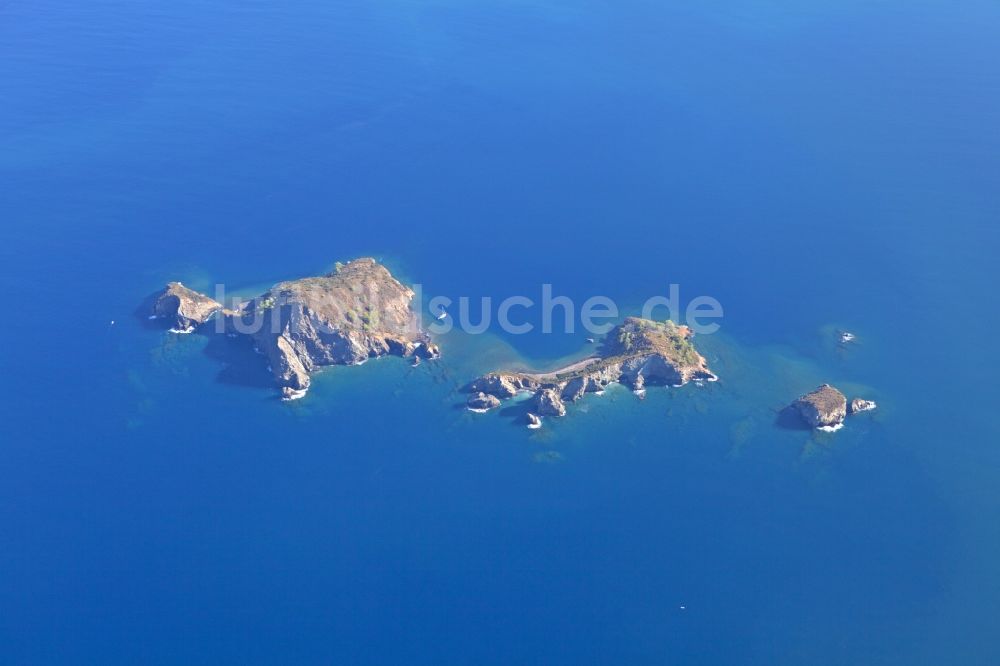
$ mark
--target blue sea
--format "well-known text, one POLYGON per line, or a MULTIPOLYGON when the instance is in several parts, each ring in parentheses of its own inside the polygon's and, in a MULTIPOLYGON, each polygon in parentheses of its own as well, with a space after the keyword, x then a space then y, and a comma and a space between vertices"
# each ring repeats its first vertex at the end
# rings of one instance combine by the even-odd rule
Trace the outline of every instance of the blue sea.
POLYGON ((996 343, 1000 232, 1000 5, 992 1, 872 1, 321 0, 6 0, 0 3, 0 273, 6 314, 0 354, 0 664, 856 665, 1000 664, 1000 350, 996 343), (141 301, 169 280, 246 294, 362 256, 374 256, 427 295, 539 299, 543 283, 575 301, 604 294, 629 311, 678 283, 683 301, 710 295, 725 307, 720 332, 695 338, 721 381, 701 387, 651 388, 643 401, 624 389, 589 397, 533 432, 502 411, 481 415, 463 409, 462 385, 496 366, 550 367, 589 352, 584 333, 444 334, 442 359, 415 367, 393 358, 321 372, 306 400, 281 403, 258 356, 239 344, 151 329, 134 313, 141 301), (880 403, 833 434, 785 427, 781 407, 824 381, 880 403), (855 344, 837 345, 837 330, 857 333, 855 344))

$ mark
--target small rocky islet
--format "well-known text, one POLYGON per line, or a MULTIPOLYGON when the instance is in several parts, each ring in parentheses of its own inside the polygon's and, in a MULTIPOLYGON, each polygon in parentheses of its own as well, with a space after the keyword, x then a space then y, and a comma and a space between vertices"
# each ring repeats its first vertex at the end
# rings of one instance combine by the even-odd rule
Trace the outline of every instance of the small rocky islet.
POLYGON ((839 390, 829 384, 823 384, 815 390, 800 397, 791 406, 799 415, 804 422, 811 427, 827 431, 834 431, 842 427, 847 415, 873 410, 877 407, 874 401, 858 398, 854 398, 848 403, 846 396, 839 390))
MULTIPOLYGON (((324 366, 358 365, 370 359, 389 355, 412 358, 414 362, 440 357, 440 350, 423 328, 413 302, 415 294, 373 258, 361 258, 340 265, 326 275, 281 282, 255 298, 230 307, 174 281, 152 296, 144 309, 149 319, 164 323, 173 333, 209 332, 210 321, 216 333, 231 337, 250 336, 257 351, 267 358, 269 370, 284 400, 301 399, 311 385, 310 374, 324 366)), ((466 388, 468 409, 482 413, 501 407, 504 401, 526 392, 532 394, 525 420, 529 428, 541 427, 541 417, 564 417, 568 405, 590 394, 599 394, 612 384, 622 384, 641 396, 649 385, 680 387, 692 381, 714 381, 718 379, 693 344, 693 330, 673 322, 628 317, 605 337, 596 354, 550 372, 495 371, 474 379, 466 388)), ((876 409, 875 402, 857 397, 850 401, 836 388, 826 383, 789 405, 805 424, 822 430, 839 430, 848 415, 876 409)))

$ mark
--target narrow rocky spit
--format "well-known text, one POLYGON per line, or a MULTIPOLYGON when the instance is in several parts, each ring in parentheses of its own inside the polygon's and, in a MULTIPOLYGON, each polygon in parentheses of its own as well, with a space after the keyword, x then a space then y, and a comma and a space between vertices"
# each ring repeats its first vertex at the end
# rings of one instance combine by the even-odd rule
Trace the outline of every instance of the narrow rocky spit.
MULTIPOLYGON (((530 415, 536 417, 566 415, 566 403, 579 400, 589 393, 600 393, 613 383, 620 383, 640 392, 649 384, 658 385, 681 386, 692 380, 716 381, 717 377, 709 370, 705 358, 699 354, 692 343, 693 333, 689 328, 669 321, 661 322, 634 317, 630 317, 610 332, 597 355, 580 360, 553 372, 541 373, 500 371, 487 374, 473 381, 468 387, 471 405, 484 406, 481 396, 486 395, 496 399, 494 407, 522 392, 532 392, 530 415)), ((529 425, 537 427, 540 422, 532 420, 529 425)))

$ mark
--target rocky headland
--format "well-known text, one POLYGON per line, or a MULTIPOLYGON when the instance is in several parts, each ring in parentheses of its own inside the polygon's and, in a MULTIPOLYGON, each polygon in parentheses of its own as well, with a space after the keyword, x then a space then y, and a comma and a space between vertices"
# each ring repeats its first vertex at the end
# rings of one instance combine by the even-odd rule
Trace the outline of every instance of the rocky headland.
MULTIPOLYGON (((487 374, 473 381, 467 388, 471 394, 469 407, 480 411, 489 407, 481 396, 490 396, 497 399, 489 404, 498 407, 501 400, 508 399, 522 392, 531 392, 530 416, 562 416, 566 414, 566 402, 576 402, 588 393, 600 393, 611 383, 622 383, 637 392, 643 391, 647 384, 681 386, 692 380, 716 381, 716 376, 708 369, 706 359, 698 353, 692 342, 693 333, 689 328, 669 321, 659 322, 630 316, 609 333, 597 355, 586 358, 552 372, 542 373, 502 371, 487 374)), ((529 416, 529 424, 537 425, 537 421, 529 416)))
POLYGON ((224 309, 222 304, 209 297, 189 289, 179 282, 171 282, 152 299, 152 311, 148 318, 162 320, 170 324, 172 331, 187 333, 192 332, 197 327, 206 322, 214 315, 224 309))
POLYGON ((152 299, 152 317, 170 322, 174 330, 188 332, 215 318, 215 332, 235 336, 251 336, 257 350, 267 358, 271 374, 287 400, 304 396, 311 383, 310 374, 322 366, 360 364, 369 359, 387 355, 406 357, 436 358, 440 351, 420 326, 419 317, 413 306, 414 291, 394 278, 386 268, 371 258, 362 258, 343 264, 327 275, 282 282, 255 298, 232 309, 226 309, 217 301, 173 282, 152 299))

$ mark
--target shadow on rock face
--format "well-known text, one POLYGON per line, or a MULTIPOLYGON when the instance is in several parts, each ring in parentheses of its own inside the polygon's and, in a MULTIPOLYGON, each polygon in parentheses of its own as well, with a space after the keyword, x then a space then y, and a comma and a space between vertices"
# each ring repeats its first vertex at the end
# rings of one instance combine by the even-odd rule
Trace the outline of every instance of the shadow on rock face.
POLYGON ((508 419, 511 425, 521 428, 526 428, 529 422, 528 414, 532 412, 532 400, 523 400, 515 403, 510 403, 500 408, 499 413, 502 417, 508 419))
POLYGON ((254 351, 253 340, 247 336, 232 338, 219 334, 211 334, 204 351, 207 356, 224 365, 216 377, 217 381, 224 384, 262 388, 273 388, 275 384, 273 379, 266 369, 266 359, 254 351))
POLYGON ((808 431, 813 429, 804 420, 796 407, 790 405, 778 412, 775 419, 775 425, 780 428, 790 430, 808 431))
POLYGON ((154 291, 144 298, 132 314, 144 329, 151 330, 167 330, 172 327, 172 323, 169 319, 161 318, 150 318, 153 314, 156 301, 162 291, 154 291))
POLYGON ((526 422, 526 415, 530 410, 530 401, 526 400, 514 403, 508 403, 499 409, 499 414, 505 418, 515 419, 517 421, 522 422, 526 422))

